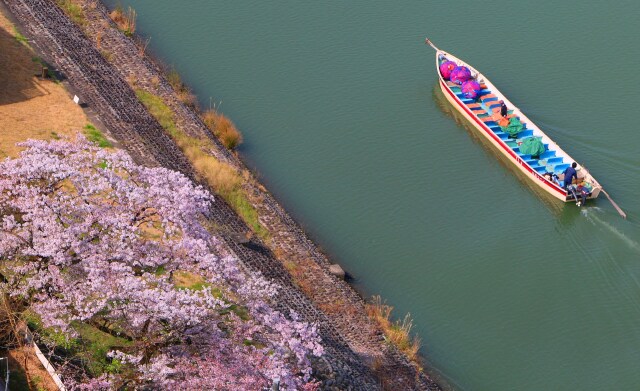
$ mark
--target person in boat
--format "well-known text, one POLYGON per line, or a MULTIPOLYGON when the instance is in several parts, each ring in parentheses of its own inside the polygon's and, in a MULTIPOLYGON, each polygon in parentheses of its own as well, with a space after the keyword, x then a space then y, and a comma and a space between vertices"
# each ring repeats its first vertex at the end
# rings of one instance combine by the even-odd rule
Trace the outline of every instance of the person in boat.
POLYGON ((549 181, 554 183, 562 187, 563 185, 559 179, 558 175, 552 172, 546 172, 544 175, 543 173, 543 177, 549 181))
POLYGON ((492 114, 492 118, 499 126, 503 127, 507 127, 509 124, 509 120, 507 117, 508 112, 507 111, 506 106, 502 100, 499 101, 500 107, 492 109, 493 113, 492 114))
POLYGON ((573 162, 571 166, 567 168, 564 172, 564 186, 563 186, 566 190, 573 182, 573 178, 577 179, 577 174, 576 170, 577 164, 576 162, 573 162))
POLYGON ((508 111, 505 103, 501 99, 500 104, 501 104, 500 109, 500 114, 503 118, 507 116, 508 115, 508 111))
POLYGON ((580 207, 586 203, 586 200, 590 193, 590 189, 586 186, 584 182, 576 185, 571 184, 567 189, 573 196, 576 201, 576 205, 580 207), (577 198, 580 197, 580 200, 577 198))

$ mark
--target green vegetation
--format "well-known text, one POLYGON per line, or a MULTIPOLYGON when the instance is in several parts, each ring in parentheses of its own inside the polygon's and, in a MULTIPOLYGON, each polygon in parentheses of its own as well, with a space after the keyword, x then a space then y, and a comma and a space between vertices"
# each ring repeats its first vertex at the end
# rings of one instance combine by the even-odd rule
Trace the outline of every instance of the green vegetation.
POLYGON ((94 143, 101 148, 110 148, 114 146, 95 126, 91 124, 87 124, 83 129, 83 131, 88 140, 94 143))
POLYGON ((181 102, 187 106, 197 109, 198 105, 197 98, 184 83, 183 83, 179 74, 173 67, 166 73, 166 78, 169 83, 172 87, 176 93, 178 98, 181 102))
POLYGON ((202 276, 192 273, 184 271, 176 271, 173 275, 173 282, 177 289, 203 290, 205 287, 209 287, 212 285, 206 282, 202 276))
POLYGON ((37 315, 32 312, 26 312, 24 315, 25 320, 32 331, 38 334, 44 343, 50 343, 58 349, 60 353, 70 358, 75 358, 80 359, 86 364, 88 369, 92 376, 99 376, 104 373, 114 373, 122 370, 121 365, 117 360, 112 360, 106 355, 109 351, 117 349, 125 349, 132 344, 129 340, 111 335, 111 334, 104 332, 93 326, 84 323, 74 322, 73 327, 78 334, 78 338, 69 338, 62 333, 52 328, 45 328, 37 315))
POLYGON ((30 49, 31 49, 31 46, 30 46, 27 38, 19 32, 15 26, 14 25, 13 30, 16 41, 24 45, 30 49))
POLYGON ((85 13, 81 6, 77 4, 72 0, 56 0, 57 5, 67 14, 72 21, 81 27, 87 26, 88 22, 85 13))
MULTIPOLYGON (((173 282, 177 289, 188 289, 197 291, 210 288, 213 296, 223 300, 228 304, 232 303, 226 299, 225 295, 221 289, 212 285, 211 283, 207 283, 202 276, 190 272, 182 271, 175 271, 172 276, 173 282)), ((235 304, 232 304, 227 308, 219 313, 225 315, 232 312, 245 321, 250 319, 248 311, 246 307, 235 304)))
POLYGON ((170 108, 164 103, 160 97, 140 89, 136 89, 136 94, 140 100, 166 131, 173 137, 178 137, 180 134, 176 126, 173 118, 173 114, 170 108))
POLYGON ((249 201, 248 196, 242 186, 243 180, 242 176, 230 166, 219 161, 205 151, 215 148, 210 139, 202 137, 198 138, 190 136, 178 129, 175 123, 173 112, 159 97, 143 90, 135 89, 138 97, 160 124, 171 136, 189 159, 199 176, 205 179, 215 192, 222 196, 243 219, 256 234, 263 239, 267 239, 269 235, 268 231, 261 225, 258 219, 258 213, 249 201))
POLYGON ((119 338, 99 330, 95 327, 82 323, 75 326, 79 334, 78 345, 81 349, 76 348, 74 352, 76 357, 85 359, 91 373, 97 376, 105 372, 110 373, 118 372, 122 369, 120 363, 107 357, 107 353, 111 350, 120 348, 121 349, 132 343, 123 338, 119 338))
POLYGON ((166 74, 166 78, 169 83, 176 91, 182 88, 184 84, 183 83, 180 75, 175 68, 171 68, 166 74))

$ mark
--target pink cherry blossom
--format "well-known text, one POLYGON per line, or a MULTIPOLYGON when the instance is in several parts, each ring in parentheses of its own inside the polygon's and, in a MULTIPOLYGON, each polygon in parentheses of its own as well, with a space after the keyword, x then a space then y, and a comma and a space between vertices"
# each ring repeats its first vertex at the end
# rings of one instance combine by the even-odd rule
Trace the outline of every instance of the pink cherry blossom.
POLYGON ((44 325, 74 336, 78 322, 102 325, 127 337, 133 344, 125 351, 113 350, 108 356, 130 368, 126 374, 107 374, 95 379, 76 373, 66 379, 72 388, 118 388, 126 381, 127 387, 198 389, 262 389, 279 377, 282 389, 313 388, 309 356, 323 354, 315 326, 299 321, 296 314, 283 314, 273 309, 272 301, 279 288, 257 274, 248 272, 219 237, 204 224, 214 199, 208 192, 179 173, 165 169, 137 166, 124 152, 99 149, 80 137, 78 141, 28 141, 22 144, 28 148, 16 159, 7 159, 0 163, 0 260, 9 271, 2 288, 30 303, 30 308, 40 316, 44 325), (202 277, 204 281, 198 289, 177 289, 174 274, 185 272, 202 277))

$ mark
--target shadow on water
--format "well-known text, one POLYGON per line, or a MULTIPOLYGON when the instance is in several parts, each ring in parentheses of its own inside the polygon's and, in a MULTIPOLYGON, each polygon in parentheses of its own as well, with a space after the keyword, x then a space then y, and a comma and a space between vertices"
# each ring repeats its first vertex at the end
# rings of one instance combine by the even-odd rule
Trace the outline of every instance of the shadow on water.
POLYGON ((478 130, 470 124, 464 116, 456 110, 446 98, 437 83, 433 89, 433 97, 437 106, 446 116, 450 117, 461 127, 468 131, 474 141, 482 146, 485 151, 499 161, 502 166, 518 178, 529 190, 537 195, 543 202, 554 216, 561 218, 563 222, 567 223, 580 216, 580 211, 576 208, 569 207, 537 186, 533 185, 527 176, 519 170, 503 155, 495 149, 494 145, 489 142, 486 138, 478 134, 478 130))

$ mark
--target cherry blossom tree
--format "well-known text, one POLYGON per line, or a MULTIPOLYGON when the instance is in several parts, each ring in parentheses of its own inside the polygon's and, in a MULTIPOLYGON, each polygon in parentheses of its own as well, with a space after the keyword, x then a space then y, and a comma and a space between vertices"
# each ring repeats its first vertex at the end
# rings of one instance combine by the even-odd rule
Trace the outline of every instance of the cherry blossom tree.
POLYGON ((44 325, 74 337, 78 324, 89 324, 132 341, 126 348, 109 352, 109 359, 128 369, 114 371, 93 379, 77 375, 66 378, 70 386, 89 389, 145 386, 156 388, 214 389, 262 389, 279 377, 282 389, 299 389, 309 382, 311 371, 309 356, 323 354, 315 326, 300 321, 294 313, 284 314, 272 309, 271 302, 278 288, 259 275, 248 271, 208 225, 206 218, 214 199, 204 188, 194 186, 183 174, 160 168, 136 166, 125 152, 99 149, 79 136, 78 141, 27 141, 20 157, 0 162, 0 260, 7 279, 1 287, 30 305, 30 309, 40 316, 44 325), (195 288, 181 287, 175 282, 178 274, 196 276, 204 282, 195 288))

